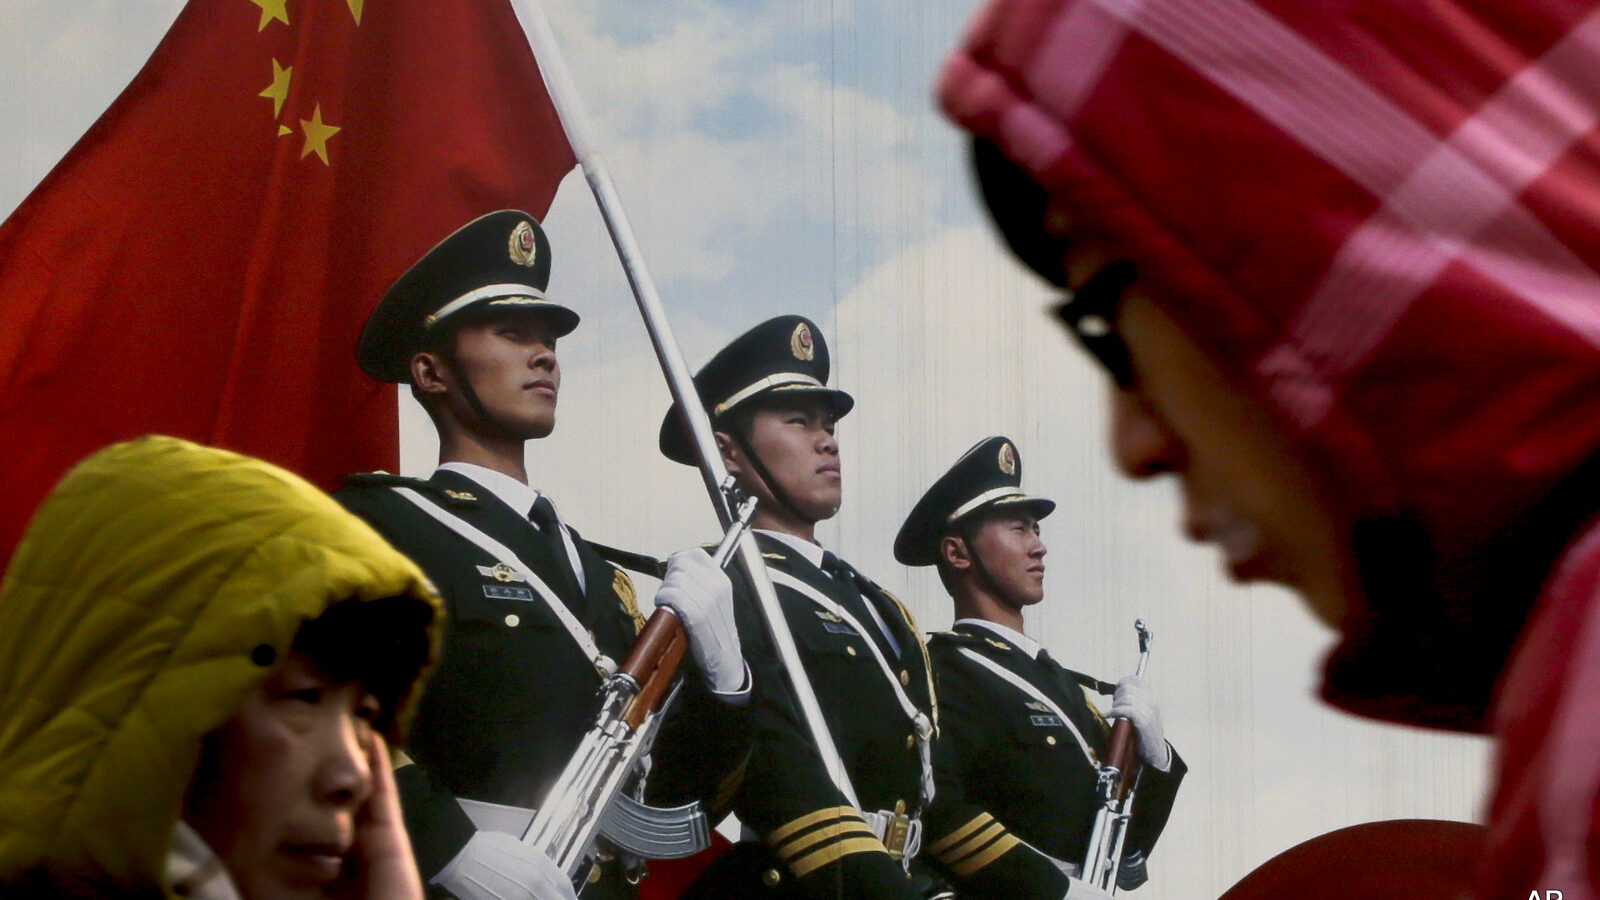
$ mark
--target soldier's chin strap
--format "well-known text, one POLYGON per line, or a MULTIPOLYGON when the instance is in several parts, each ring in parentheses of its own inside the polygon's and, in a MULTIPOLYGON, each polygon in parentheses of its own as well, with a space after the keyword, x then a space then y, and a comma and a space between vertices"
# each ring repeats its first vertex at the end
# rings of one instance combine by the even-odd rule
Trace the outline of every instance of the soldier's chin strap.
POLYGON ((506 438, 520 440, 524 438, 506 426, 490 413, 482 402, 470 380, 459 363, 454 350, 453 341, 447 338, 437 352, 448 368, 452 371, 469 406, 480 421, 506 438))
POLYGON ((961 538, 966 547, 976 577, 980 585, 984 586, 997 599, 1010 605, 981 558, 974 539, 982 522, 970 517, 953 526, 952 530, 956 536, 961 538))
POLYGON ((728 431, 758 476, 766 485, 775 500, 799 519, 809 525, 815 525, 819 520, 803 513, 782 488, 755 452, 741 429, 734 427, 728 431))

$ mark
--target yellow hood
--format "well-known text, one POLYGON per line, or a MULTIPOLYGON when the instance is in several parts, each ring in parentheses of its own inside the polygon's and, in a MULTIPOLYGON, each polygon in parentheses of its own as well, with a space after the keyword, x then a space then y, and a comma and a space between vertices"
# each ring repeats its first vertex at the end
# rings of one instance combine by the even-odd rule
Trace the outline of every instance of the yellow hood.
MULTIPOLYGON (((261 461, 164 437, 148 437, 104 449, 72 469, 37 511, 0 586, 0 876, 41 865, 92 866, 118 882, 158 885, 167 846, 206 734, 230 719, 269 670, 254 660, 283 660, 301 623, 317 617, 333 602, 409 595, 438 608, 437 594, 420 570, 361 522, 302 479, 261 461)), ((437 656, 437 627, 430 637, 437 656)))

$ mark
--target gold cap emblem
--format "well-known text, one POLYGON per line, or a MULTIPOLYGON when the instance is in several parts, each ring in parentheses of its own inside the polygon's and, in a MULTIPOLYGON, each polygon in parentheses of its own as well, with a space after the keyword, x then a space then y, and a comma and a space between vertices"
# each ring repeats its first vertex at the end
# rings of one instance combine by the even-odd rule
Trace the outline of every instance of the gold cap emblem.
POLYGON ((516 264, 527 267, 533 266, 537 260, 537 245, 532 225, 528 220, 521 220, 512 230, 509 241, 509 257, 516 264))
POLYGON ((814 348, 812 335, 807 323, 802 321, 796 327, 791 337, 791 350, 796 359, 809 362, 814 359, 814 348))
POLYGON ((1009 476, 1016 474, 1016 460, 1014 451, 1012 445, 1008 442, 1002 444, 999 453, 998 464, 1000 471, 1009 476))

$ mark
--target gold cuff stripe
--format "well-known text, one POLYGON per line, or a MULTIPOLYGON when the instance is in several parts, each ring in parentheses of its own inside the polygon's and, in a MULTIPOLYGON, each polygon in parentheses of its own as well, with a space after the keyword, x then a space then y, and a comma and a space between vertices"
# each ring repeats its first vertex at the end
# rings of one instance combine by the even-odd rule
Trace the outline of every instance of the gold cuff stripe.
POLYGON ((850 817, 860 822, 859 813, 851 806, 840 806, 820 809, 802 816, 774 830, 765 838, 768 844, 775 847, 791 836, 805 829, 822 822, 850 817))
POLYGON ((1002 834, 1006 833, 1005 827, 1000 822, 994 822, 969 840, 964 842, 958 846, 943 852, 936 853, 940 860, 949 865, 954 865, 959 861, 981 849, 1002 834))
POLYGON ((775 848, 777 855, 786 862, 808 848, 814 845, 850 834, 863 834, 876 837, 875 833, 864 821, 842 821, 835 824, 825 826, 809 832, 775 848))
POLYGON ((967 877, 979 871, 1019 844, 1020 840, 1013 835, 1007 833, 987 849, 963 862, 951 865, 952 870, 959 876, 967 877))
POLYGON ((982 812, 967 823, 933 844, 927 849, 931 852, 942 857, 943 853, 946 849, 963 840, 968 836, 994 819, 988 812, 982 812))
POLYGON ((861 853, 887 853, 886 847, 874 836, 849 839, 830 844, 796 860, 790 866, 796 877, 804 877, 819 868, 839 860, 846 856, 861 853))

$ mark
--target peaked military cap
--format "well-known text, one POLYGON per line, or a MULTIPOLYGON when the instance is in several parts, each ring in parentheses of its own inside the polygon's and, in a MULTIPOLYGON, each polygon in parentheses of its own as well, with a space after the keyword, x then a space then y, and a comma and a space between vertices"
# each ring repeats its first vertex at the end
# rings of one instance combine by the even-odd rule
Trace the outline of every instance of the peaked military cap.
POLYGON ((1056 508, 1054 501, 1025 494, 1020 488, 1021 474, 1020 458, 1012 442, 1004 436, 993 436, 978 442, 929 488, 913 508, 896 537, 893 548, 896 560, 907 566, 926 566, 938 563, 940 541, 963 519, 983 510, 1021 508, 1042 520, 1056 508))
POLYGON ((362 370, 379 380, 402 383, 410 382, 410 359, 423 347, 430 332, 445 326, 466 310, 487 307, 538 310, 551 317, 558 337, 574 330, 580 318, 576 312, 544 296, 550 273, 550 245, 537 219, 519 210, 502 210, 479 217, 453 232, 410 267, 389 289, 367 321, 358 343, 358 359, 362 370))
MULTIPOLYGON (((733 410, 765 395, 819 394, 830 403, 835 417, 843 417, 854 406, 854 399, 846 392, 826 386, 830 369, 828 348, 819 329, 806 317, 788 314, 759 323, 719 351, 692 379, 713 424, 733 410)), ((692 466, 696 461, 692 442, 682 420, 676 403, 667 412, 660 429, 659 448, 671 460, 692 466)))

